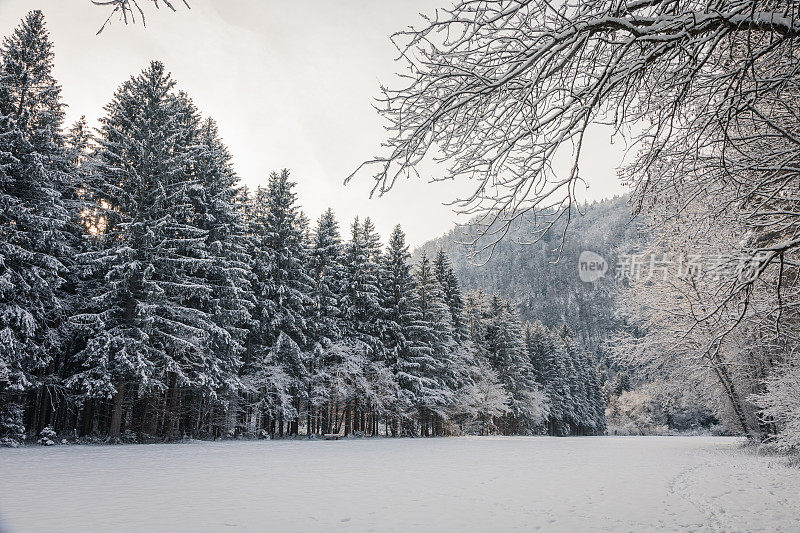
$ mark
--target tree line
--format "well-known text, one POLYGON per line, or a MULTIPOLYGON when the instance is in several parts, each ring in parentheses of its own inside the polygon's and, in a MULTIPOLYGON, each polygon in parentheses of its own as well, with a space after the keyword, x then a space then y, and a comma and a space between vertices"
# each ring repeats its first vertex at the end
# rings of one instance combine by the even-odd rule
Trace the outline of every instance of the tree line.
POLYGON ((65 132, 60 88, 52 74, 53 48, 40 11, 31 11, 0 49, 0 440, 8 445, 36 436, 124 440, 342 434, 421 436, 469 433, 537 434, 591 434, 604 432, 604 408, 596 366, 564 327, 558 333, 539 324, 522 324, 515 308, 498 294, 463 293, 447 255, 441 250, 412 263, 403 231, 397 226, 384 246, 370 218, 354 220, 344 238, 333 212, 328 210, 312 225, 300 208, 289 171, 272 172, 266 186, 249 191, 241 185, 213 120, 204 117, 158 61, 119 86, 94 132, 83 118, 65 132))

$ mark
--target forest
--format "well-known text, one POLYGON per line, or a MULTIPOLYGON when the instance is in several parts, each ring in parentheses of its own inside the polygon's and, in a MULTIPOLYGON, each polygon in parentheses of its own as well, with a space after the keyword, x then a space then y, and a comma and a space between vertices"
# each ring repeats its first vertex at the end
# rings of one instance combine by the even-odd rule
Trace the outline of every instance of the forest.
POLYGON ((472 256, 470 248, 458 243, 477 230, 469 227, 457 228, 417 249, 414 255, 431 254, 442 248, 449 258, 464 289, 503 293, 518 310, 523 321, 539 321, 552 329, 565 324, 572 333, 574 342, 593 355, 598 364, 606 407, 607 433, 629 435, 691 433, 736 433, 740 431, 727 415, 727 411, 709 388, 687 389, 668 372, 657 369, 647 372, 638 365, 639 360, 619 357, 617 340, 622 334, 641 335, 640 324, 625 304, 633 281, 622 277, 622 267, 629 254, 644 253, 659 236, 637 216, 630 207, 630 197, 626 195, 575 207, 571 223, 561 222, 546 232, 538 242, 522 245, 516 243, 536 230, 535 224, 529 221, 513 226, 507 240, 501 242, 484 258, 472 256), (587 250, 600 254, 608 263, 609 269, 602 278, 588 284, 576 275, 580 254, 587 250))
POLYGON ((0 47, 0 443, 13 446, 23 442, 146 442, 156 440, 346 435, 425 436, 469 434, 602 434, 605 429, 605 405, 597 362, 565 323, 522 322, 516 305, 497 292, 464 291, 447 253, 440 247, 413 260, 399 225, 384 245, 369 218, 355 219, 343 233, 331 209, 312 224, 302 210, 288 169, 270 173, 266 186, 249 191, 241 185, 213 119, 205 118, 158 60, 119 85, 95 131, 83 120, 65 128, 60 86, 53 76, 54 50, 41 11, 31 11, 0 47))
MULTIPOLYGON (((619 7, 597 0, 584 5, 455 4, 436 20, 391 36, 412 73, 403 88, 384 87, 376 107, 388 126, 385 154, 363 162, 345 182, 372 167, 375 194, 384 195, 433 151, 456 163, 441 179, 473 179, 476 191, 453 203, 471 223, 410 253, 399 226, 383 245, 370 219, 357 219, 343 232, 330 210, 313 225, 302 212, 288 170, 271 173, 267 185, 250 192, 241 185, 213 120, 204 117, 158 61, 118 87, 96 131, 83 120, 66 129, 59 85, 52 75, 54 52, 40 12, 32 12, 2 44, 0 102, 2 192, 0 382, 2 441, 78 439, 143 440, 155 438, 310 435, 599 434, 612 422, 613 432, 718 429, 791 451, 798 445, 797 329, 796 114, 787 104, 796 95, 794 40, 799 33, 790 4, 719 0, 717 8, 657 1, 619 7), (631 194, 591 205, 577 201, 575 186, 584 183, 580 149, 590 124, 603 121, 630 144, 631 157, 618 171, 631 194), (577 255, 589 249, 614 265, 627 261, 648 267, 651 273, 585 283, 573 274, 577 255), (499 35, 504 45, 486 55, 476 52, 499 35), (571 152, 571 168, 553 162, 563 151, 571 152), (563 54, 570 48, 592 50, 588 55, 563 54), (542 38, 528 43, 527 24, 542 38), (620 33, 627 41, 605 41, 603 36, 620 33), (467 56, 473 75, 460 69, 467 56)), ((122 0, 108 5, 131 15, 136 5, 122 0)))

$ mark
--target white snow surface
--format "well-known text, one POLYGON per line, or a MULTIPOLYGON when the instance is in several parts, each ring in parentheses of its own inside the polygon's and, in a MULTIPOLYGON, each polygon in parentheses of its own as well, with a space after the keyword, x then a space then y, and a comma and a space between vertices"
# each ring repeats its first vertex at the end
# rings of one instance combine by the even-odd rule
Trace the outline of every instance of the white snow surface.
POLYGON ((185 444, 32 447, 0 450, 0 512, 6 532, 69 531, 254 531, 648 531, 653 530, 800 531, 800 469, 787 466, 785 457, 759 455, 743 447, 740 439, 703 437, 641 437, 525 438, 477 437, 422 439, 361 439, 330 441, 193 442, 185 444))

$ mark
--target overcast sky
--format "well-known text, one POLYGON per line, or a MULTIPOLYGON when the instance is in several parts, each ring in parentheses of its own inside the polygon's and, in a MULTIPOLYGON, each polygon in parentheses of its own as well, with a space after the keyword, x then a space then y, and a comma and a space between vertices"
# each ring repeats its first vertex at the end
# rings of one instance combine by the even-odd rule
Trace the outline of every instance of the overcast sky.
MULTIPOLYGON (((148 8, 147 28, 114 22, 99 36, 94 35, 109 13, 105 8, 92 6, 89 0, 0 0, 0 33, 7 36, 29 9, 42 8, 56 48, 55 75, 62 85, 69 123, 85 114, 93 125, 121 82, 144 69, 152 58, 163 61, 181 88, 191 96, 203 114, 217 120, 224 140, 231 150, 237 172, 250 188, 265 183, 270 169, 290 168, 304 209, 314 221, 327 206, 335 210, 345 235, 354 215, 371 216, 385 239, 392 227, 400 222, 414 246, 448 231, 456 220, 451 207, 442 204, 458 195, 457 183, 428 184, 425 179, 403 182, 381 199, 368 199, 371 182, 367 176, 345 188, 342 180, 362 161, 377 153, 384 133, 382 123, 372 107, 380 82, 390 83, 397 66, 389 34, 419 21, 419 12, 430 13, 450 0, 307 0, 300 2, 273 0, 190 0, 191 12, 181 7, 178 13, 148 8)), ((622 192, 613 169, 619 164, 620 153, 604 134, 591 139, 583 166, 592 187, 581 196, 598 200, 622 192)))

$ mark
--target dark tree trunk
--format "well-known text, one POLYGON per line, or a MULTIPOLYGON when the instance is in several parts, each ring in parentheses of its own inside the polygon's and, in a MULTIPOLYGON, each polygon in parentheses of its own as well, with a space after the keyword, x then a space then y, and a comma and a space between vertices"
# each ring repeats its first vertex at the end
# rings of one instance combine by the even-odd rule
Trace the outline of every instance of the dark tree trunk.
POLYGON ((116 392, 113 398, 113 407, 110 425, 109 428, 109 437, 113 440, 119 440, 123 411, 125 388, 125 382, 119 381, 116 387, 116 392))
POLYGON ((745 435, 750 435, 750 429, 747 422, 746 416, 737 391, 724 365, 719 363, 712 363, 716 374, 726 393, 730 401, 735 414, 742 428, 745 435))

